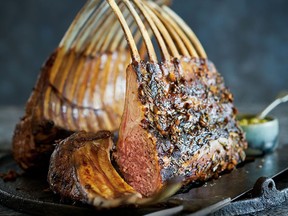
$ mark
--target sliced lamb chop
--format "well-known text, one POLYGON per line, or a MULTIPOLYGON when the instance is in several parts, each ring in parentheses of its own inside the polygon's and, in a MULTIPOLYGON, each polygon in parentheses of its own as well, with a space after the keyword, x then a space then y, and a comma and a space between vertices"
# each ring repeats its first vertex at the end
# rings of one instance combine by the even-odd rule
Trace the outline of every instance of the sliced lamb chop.
POLYGON ((90 202, 94 199, 99 198, 99 201, 103 199, 116 199, 123 196, 135 195, 137 198, 142 196, 138 193, 121 178, 112 165, 110 159, 110 153, 112 146, 111 132, 106 131, 102 131, 95 134, 95 133, 78 132, 63 140, 58 143, 51 157, 48 176, 48 181, 52 190, 64 198, 68 198, 75 201, 90 202))
POLYGON ((142 205, 146 205, 160 201, 174 194, 180 187, 182 183, 176 182, 172 182, 166 185, 161 191, 150 198, 142 198, 142 195, 136 191, 129 185, 123 179, 112 165, 110 159, 110 155, 112 147, 112 142, 111 133, 107 131, 101 131, 95 134, 81 131, 76 133, 61 141, 57 145, 51 157, 48 176, 48 181, 53 192, 59 194, 63 199, 68 200, 77 201, 93 205, 98 208, 105 208, 131 204, 142 205))

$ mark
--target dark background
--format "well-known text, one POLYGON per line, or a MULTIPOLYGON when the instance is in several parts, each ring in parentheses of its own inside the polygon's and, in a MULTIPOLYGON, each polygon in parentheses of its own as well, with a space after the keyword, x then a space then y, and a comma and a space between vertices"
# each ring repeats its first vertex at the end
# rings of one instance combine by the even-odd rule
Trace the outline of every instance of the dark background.
MULTIPOLYGON (((234 93, 236 104, 263 103, 269 103, 281 90, 288 90, 288 1, 284 0, 174 0, 173 8, 192 28, 202 43, 209 57, 215 64, 226 80, 226 84, 234 93)), ((86 0, 10 0, 1 2, 0 11, 0 105, 24 105, 31 91, 43 62, 57 46, 66 30, 76 14, 86 0)))

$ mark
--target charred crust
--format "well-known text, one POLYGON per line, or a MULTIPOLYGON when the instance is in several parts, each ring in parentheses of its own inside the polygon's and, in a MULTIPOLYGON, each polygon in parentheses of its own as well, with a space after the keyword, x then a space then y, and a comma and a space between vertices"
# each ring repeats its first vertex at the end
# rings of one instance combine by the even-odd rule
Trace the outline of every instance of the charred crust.
POLYGON ((73 134, 71 138, 76 142, 80 142, 78 143, 84 142, 96 140, 101 139, 105 139, 111 137, 112 137, 112 133, 110 131, 106 131, 104 130, 96 133, 81 131, 73 134))
MULTIPOLYGON (((49 170, 47 179, 51 189, 55 193, 60 194, 62 198, 66 199, 86 202, 88 198, 86 193, 84 193, 79 185, 80 184, 78 179, 76 176, 76 166, 74 160, 75 153, 81 148, 87 144, 87 142, 95 141, 112 137, 111 132, 107 131, 100 131, 96 133, 92 133, 81 131, 73 134, 65 139, 60 141, 56 147, 51 157, 50 162, 49 170)), ((91 188, 91 184, 86 184, 82 186, 87 190, 91 188)), ((90 166, 83 159, 82 166, 90 166)))
POLYGON ((80 131, 74 133, 70 136, 63 140, 59 140, 57 144, 57 148, 61 148, 60 147, 65 149, 65 151, 73 152, 74 150, 83 146, 87 144, 86 143, 91 141, 103 139, 112 138, 112 133, 109 131, 100 131, 96 133, 90 132, 80 131))
MULTIPOLYGON (((155 139, 160 164, 162 168, 161 175, 164 181, 172 176, 180 175, 184 173, 187 177, 194 174, 203 180, 217 173, 222 171, 226 168, 233 169, 237 163, 241 162, 245 157, 243 149, 245 149, 247 144, 243 134, 236 121, 236 109, 233 104, 233 96, 224 84, 223 79, 209 60, 196 58, 175 58, 168 62, 159 65, 150 63, 133 65, 135 71, 137 75, 137 81, 139 85, 138 93, 138 97, 142 104, 145 117, 141 122, 141 126, 149 132, 155 139), (200 149, 209 149, 212 141, 218 140, 220 138, 231 139, 238 144, 233 147, 232 152, 232 156, 227 153, 227 157, 220 156, 220 149, 216 150, 215 155, 211 155, 212 159, 211 163, 205 165, 191 166, 184 167, 183 165, 196 154, 200 154, 200 149), (188 65, 189 76, 185 76, 186 69, 183 65, 188 65), (164 162, 164 158, 168 158, 169 162, 164 162), (230 134, 234 134, 232 138, 230 134)), ((228 146, 223 145, 223 149, 229 150, 228 146)))

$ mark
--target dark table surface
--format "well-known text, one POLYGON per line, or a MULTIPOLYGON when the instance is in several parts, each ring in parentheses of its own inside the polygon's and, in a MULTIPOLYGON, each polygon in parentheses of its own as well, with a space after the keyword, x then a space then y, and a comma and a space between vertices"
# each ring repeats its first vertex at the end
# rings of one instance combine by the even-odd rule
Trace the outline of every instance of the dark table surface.
MULTIPOLYGON (((23 107, 3 106, 0 109, 0 157, 7 154, 11 152, 11 139, 14 128, 16 123, 22 115, 24 109, 23 107)), ((287 104, 283 104, 285 105, 281 105, 270 114, 279 119, 280 127, 280 146, 283 145, 288 144, 288 108, 287 104)), ((283 205, 276 207, 272 209, 267 209, 267 211, 254 215, 288 215, 288 204, 286 201, 283 205)), ((237 106, 240 113, 256 113, 264 108, 266 106, 263 104, 248 104, 244 105, 237 106)), ((27 215, 5 207, 0 204, 0 215, 15 216, 22 216, 27 215)), ((288 182, 286 177, 285 179, 276 181, 275 183, 281 185, 282 188, 288 188, 288 182)))

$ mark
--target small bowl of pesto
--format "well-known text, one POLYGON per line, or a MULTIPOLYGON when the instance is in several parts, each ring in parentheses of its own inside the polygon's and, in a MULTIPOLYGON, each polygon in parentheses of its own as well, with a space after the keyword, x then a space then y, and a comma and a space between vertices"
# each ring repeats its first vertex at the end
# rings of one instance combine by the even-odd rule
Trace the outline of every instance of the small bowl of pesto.
POLYGON ((279 143, 279 124, 278 119, 270 116, 268 116, 262 119, 252 114, 248 114, 244 115, 238 115, 238 121, 240 126, 246 134, 246 139, 248 143, 248 147, 247 154, 254 155, 272 152, 276 149, 279 143))
POLYGON ((246 151, 246 155, 252 155, 256 156, 265 153, 273 152, 277 147, 279 143, 279 124, 278 119, 270 116, 269 118, 268 114, 281 103, 288 102, 288 92, 283 92, 273 101, 261 112, 257 114, 253 115, 239 115, 238 120, 239 124, 246 134, 246 139, 248 143, 248 148, 246 151))

